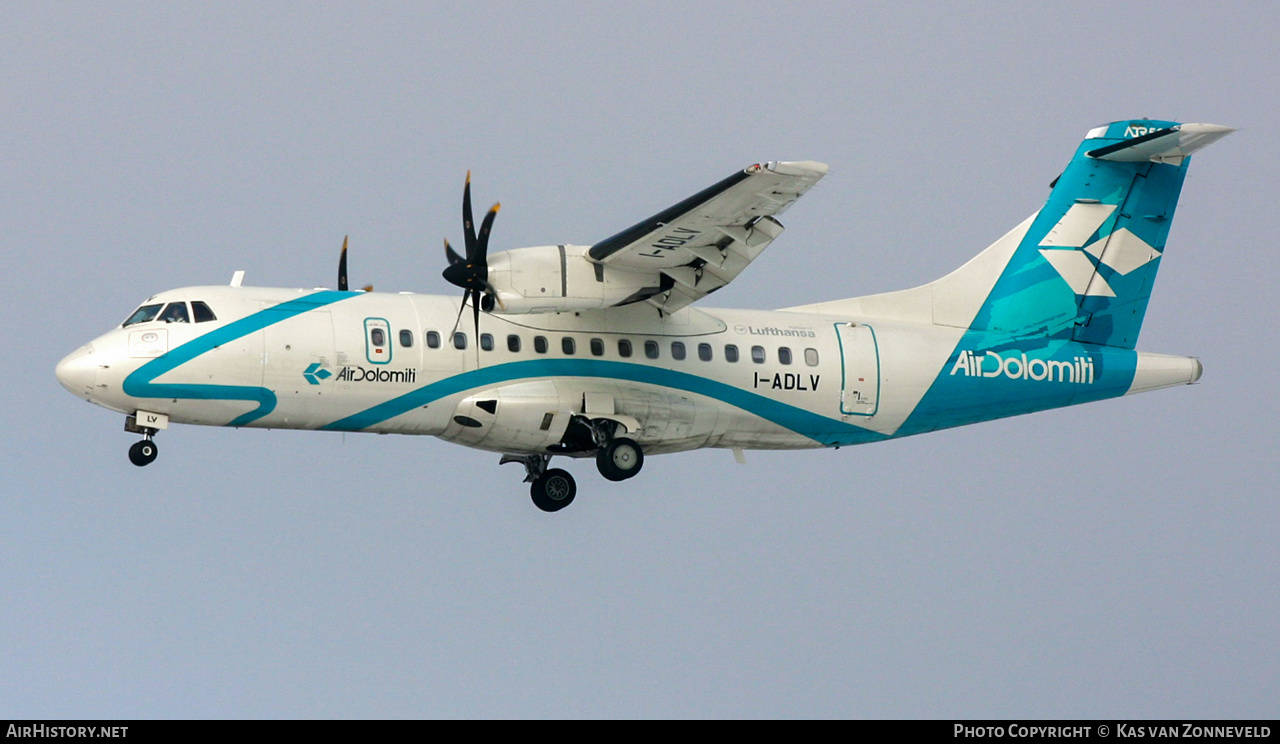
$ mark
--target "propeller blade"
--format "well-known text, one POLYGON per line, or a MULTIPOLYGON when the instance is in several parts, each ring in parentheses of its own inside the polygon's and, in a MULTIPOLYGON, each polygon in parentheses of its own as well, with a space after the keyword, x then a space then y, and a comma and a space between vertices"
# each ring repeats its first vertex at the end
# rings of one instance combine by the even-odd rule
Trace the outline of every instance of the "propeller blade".
POLYGON ((480 334, 479 329, 480 305, 480 296, 481 294, 479 290, 471 290, 474 325, 475 330, 474 341, 477 345, 477 351, 479 347, 480 334))
POLYGON ((482 281, 486 294, 494 299, 498 306, 505 312, 505 304, 500 297, 493 285, 486 281, 482 281))
POLYGON ((449 265, 456 265, 461 263, 465 263, 465 259, 456 252, 451 246, 446 238, 444 241, 444 247, 449 265))
POLYGON ((465 309, 470 292, 464 292, 462 303, 460 305, 458 314, 455 319, 455 324, 449 335, 449 343, 452 343, 452 339, 459 326, 462 314, 465 309))
POLYGON ((470 171, 468 170, 464 187, 463 209, 464 237, 466 255, 467 261, 474 261, 477 240, 475 232, 472 212, 470 188, 470 171))
POLYGON ((338 272, 338 291, 348 291, 348 285, 347 261, 348 243, 348 236, 344 236, 344 241, 341 251, 338 272))
POLYGON ((477 252, 478 254, 474 260, 478 263, 487 266, 487 246, 493 222, 500 208, 500 203, 496 203, 487 213, 482 223, 478 239, 477 252))

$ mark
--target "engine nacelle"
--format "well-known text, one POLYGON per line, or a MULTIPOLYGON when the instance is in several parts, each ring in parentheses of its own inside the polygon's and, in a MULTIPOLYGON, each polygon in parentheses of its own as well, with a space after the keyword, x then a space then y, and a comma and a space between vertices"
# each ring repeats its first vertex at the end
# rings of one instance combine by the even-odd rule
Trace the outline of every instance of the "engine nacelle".
POLYGON ((501 301, 500 313, 519 314, 566 312, 599 309, 641 300, 671 288, 662 284, 662 277, 656 273, 642 273, 611 268, 591 261, 587 256, 589 246, 555 245, 513 249, 488 256, 489 280, 501 301))

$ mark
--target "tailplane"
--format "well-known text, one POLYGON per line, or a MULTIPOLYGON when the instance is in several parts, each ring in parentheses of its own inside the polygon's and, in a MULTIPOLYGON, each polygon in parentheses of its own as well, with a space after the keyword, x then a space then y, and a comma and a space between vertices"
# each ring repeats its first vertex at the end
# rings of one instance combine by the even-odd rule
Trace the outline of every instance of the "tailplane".
POLYGON ((1135 346, 1191 154, 1235 130, 1215 125, 1132 120, 1117 122, 1091 130, 1058 180, 1043 208, 957 271, 931 284, 904 291, 793 308, 788 310, 888 317, 976 330, 1042 336, 1129 349, 1135 346))

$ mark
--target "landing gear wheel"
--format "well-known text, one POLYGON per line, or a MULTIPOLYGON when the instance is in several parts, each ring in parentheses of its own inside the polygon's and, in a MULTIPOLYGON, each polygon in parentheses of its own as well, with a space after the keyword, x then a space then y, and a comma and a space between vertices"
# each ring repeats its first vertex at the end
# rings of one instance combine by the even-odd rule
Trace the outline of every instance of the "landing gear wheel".
POLYGON ((158 454, 158 449, 154 441, 148 439, 137 442, 130 447, 129 452, 129 459, 135 465, 140 467, 148 465, 155 460, 158 454))
POLYGON ((597 452, 597 465, 600 472, 605 478, 611 481, 621 481, 636 476, 643 465, 644 458, 642 449, 634 440, 624 437, 611 440, 597 452))
POLYGON ((549 469, 532 482, 531 495, 534 504, 540 509, 547 512, 555 512, 569 505, 576 496, 576 483, 571 474, 562 469, 549 469))

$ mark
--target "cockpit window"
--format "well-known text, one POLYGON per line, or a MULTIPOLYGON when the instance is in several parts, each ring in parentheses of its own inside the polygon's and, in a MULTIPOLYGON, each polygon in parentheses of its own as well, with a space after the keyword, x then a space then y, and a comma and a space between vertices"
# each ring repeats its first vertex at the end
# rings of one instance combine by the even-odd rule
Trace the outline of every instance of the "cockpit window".
POLYGON ((194 317, 196 323, 216 321, 216 317, 207 304, 201 301, 192 301, 191 305, 194 317))
POLYGON ((173 302, 166 306, 160 315, 159 320, 163 322, 174 323, 189 323, 189 316, 185 302, 173 302))
POLYGON ((162 304, 152 304, 139 307, 123 324, 124 327, 153 320, 157 315, 163 306, 162 304))

